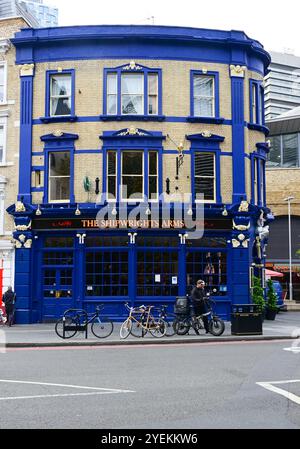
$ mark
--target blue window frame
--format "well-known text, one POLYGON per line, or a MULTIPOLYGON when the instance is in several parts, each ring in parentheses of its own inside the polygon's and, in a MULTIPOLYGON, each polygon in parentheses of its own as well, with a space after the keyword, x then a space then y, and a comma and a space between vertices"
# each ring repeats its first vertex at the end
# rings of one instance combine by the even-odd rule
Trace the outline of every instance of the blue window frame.
POLYGON ((222 202, 221 190, 220 157, 221 154, 220 143, 224 141, 224 136, 211 135, 210 137, 206 137, 201 134, 192 135, 186 136, 187 140, 191 140, 191 182, 193 202, 201 202, 215 204, 221 204, 222 202), (205 194, 203 200, 196 197, 199 193, 205 194))
POLYGON ((190 117, 188 117, 188 121, 194 122, 215 123, 221 123, 225 120, 220 117, 219 82, 219 73, 210 71, 201 71, 191 70, 190 75, 190 117))
POLYGON ((103 190, 106 200, 112 202, 119 202, 142 201, 147 198, 149 202, 157 202, 162 191, 162 153, 161 149, 153 148, 137 148, 124 147, 120 148, 108 148, 103 153, 103 190), (127 186, 127 191, 124 190, 124 186, 127 186))
POLYGON ((44 152, 44 192, 43 203, 75 203, 74 188, 74 152, 75 148, 74 141, 78 139, 78 135, 74 134, 67 134, 63 133, 61 136, 57 137, 53 134, 42 136, 41 139, 45 143, 44 152), (50 191, 52 180, 57 181, 57 188, 60 189, 60 183, 61 185, 61 195, 57 194, 62 198, 54 198, 50 191), (57 171, 53 166, 56 162, 61 164, 57 171))
POLYGON ((250 124, 254 125, 265 126, 264 107, 264 89, 261 81, 254 80, 250 80, 250 124))
POLYGON ((40 118, 44 123, 53 122, 58 122, 75 121, 77 118, 75 114, 75 70, 72 69, 58 71, 54 70, 50 70, 46 72, 46 87, 45 110, 45 117, 40 118))
POLYGON ((251 153, 251 188, 252 204, 259 206, 265 207, 266 203, 266 185, 265 176, 266 158, 256 153, 251 153))
POLYGON ((103 115, 100 117, 104 120, 126 120, 130 119, 139 120, 163 120, 162 111, 162 73, 161 69, 149 68, 131 63, 130 65, 126 65, 116 68, 104 69, 103 104, 103 115))

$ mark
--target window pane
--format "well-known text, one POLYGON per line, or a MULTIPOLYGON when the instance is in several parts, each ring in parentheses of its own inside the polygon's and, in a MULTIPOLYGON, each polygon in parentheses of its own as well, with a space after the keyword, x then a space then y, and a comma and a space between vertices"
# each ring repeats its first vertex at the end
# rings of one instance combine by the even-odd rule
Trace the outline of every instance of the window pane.
POLYGON ((271 148, 270 147, 270 152, 268 156, 268 161, 267 163, 268 167, 277 167, 281 165, 281 136, 275 136, 270 138, 271 148))
POLYGON ((54 152, 49 154, 50 172, 50 176, 69 176, 70 174, 70 156, 69 152, 54 152))
POLYGON ((66 115, 70 115, 71 113, 71 102, 70 98, 55 98, 51 100, 51 115, 58 116, 66 115))
POLYGON ((157 199, 158 194, 157 181, 157 176, 150 176, 149 179, 149 198, 150 200, 157 199))
POLYGON ((149 96, 148 99, 148 113, 152 115, 154 115, 158 114, 157 105, 157 96, 149 96))
POLYGON ((158 75, 156 74, 149 74, 148 77, 148 94, 151 95, 157 95, 158 93, 158 75))
POLYGON ((108 181, 107 192, 114 198, 116 198, 116 177, 114 176, 108 176, 108 181))
POLYGON ((297 167, 298 165, 298 134, 291 134, 289 135, 284 135, 283 138, 283 167, 297 167))
POLYGON ((196 75, 195 77, 194 75, 194 96, 213 96, 214 94, 213 90, 214 78, 209 76, 196 75))
POLYGON ((0 163, 3 162, 4 162, 3 157, 4 156, 3 152, 3 148, 4 147, 0 146, 0 163))
POLYGON ((212 99, 200 98, 202 99, 196 98, 195 97, 194 104, 194 115, 197 116, 208 117, 212 117, 214 114, 214 100, 212 99))
POLYGON ((144 111, 143 110, 143 97, 141 96, 131 95, 122 95, 122 114, 138 114, 142 115, 144 111))
POLYGON ((69 200, 70 196, 70 181, 69 177, 64 178, 58 177, 51 177, 50 180, 50 201, 69 200))
POLYGON ((214 176, 214 154, 210 153, 195 153, 195 176, 214 176))
POLYGON ((149 175, 156 175, 157 173, 157 152, 155 152, 151 151, 150 153, 149 151, 149 175))
POLYGON ((257 88, 256 84, 253 84, 252 87, 252 122, 255 123, 257 122, 256 105, 256 90, 257 88))
POLYGON ((4 100, 4 86, 2 85, 0 85, 0 102, 3 102, 4 100))
POLYGON ((52 75, 51 78, 51 96, 71 96, 71 75, 52 75))
POLYGON ((130 198, 136 198, 140 199, 143 195, 143 177, 141 176, 123 176, 122 179, 122 197, 123 199, 130 198), (127 185, 127 195, 126 192, 126 188, 123 187, 127 185))
POLYGON ((195 178, 195 194, 199 193, 204 194, 204 200, 209 200, 214 201, 214 179, 212 178, 195 178))
POLYGON ((107 93, 110 94, 117 94, 117 74, 115 73, 111 73, 107 75, 107 93))
POLYGON ((110 114, 117 114, 117 96, 115 95, 108 95, 107 100, 107 113, 110 114))
POLYGON ((2 66, 0 66, 0 85, 3 85, 4 83, 4 67, 2 66))
POLYGON ((121 79, 121 87, 122 95, 125 94, 143 94, 144 90, 143 81, 144 83, 144 77, 142 74, 138 74, 132 73, 134 74, 122 74, 121 79))
POLYGON ((114 151, 109 151, 108 154, 108 171, 107 169, 108 175, 116 174, 116 152, 114 151))
POLYGON ((143 171, 143 153, 141 152, 130 152, 126 151, 122 153, 122 174, 128 175, 131 174, 137 174, 142 175, 143 171))
POLYGON ((2 126, 0 126, 0 146, 3 147, 4 143, 4 127, 2 126))

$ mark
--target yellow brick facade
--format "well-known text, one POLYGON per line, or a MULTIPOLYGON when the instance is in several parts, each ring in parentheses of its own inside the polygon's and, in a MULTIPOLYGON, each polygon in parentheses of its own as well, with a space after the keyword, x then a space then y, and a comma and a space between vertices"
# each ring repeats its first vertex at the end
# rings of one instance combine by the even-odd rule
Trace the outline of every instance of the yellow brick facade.
POLYGON ((266 173, 267 201, 268 205, 276 216, 287 216, 288 214, 287 202, 284 202, 284 199, 290 196, 294 196, 296 198, 292 203, 291 215, 300 216, 300 170, 296 168, 294 169, 268 169, 266 173))
MULTIPOLYGON (((43 156, 33 156, 37 152, 43 152, 43 143, 39 137, 59 130, 68 133, 78 134, 79 139, 75 141, 75 150, 100 150, 103 142, 98 138, 106 131, 114 131, 131 127, 160 131, 168 138, 163 142, 164 150, 176 150, 176 144, 183 142, 185 151, 189 151, 190 142, 184 138, 187 135, 207 132, 225 137, 224 142, 220 143, 221 152, 232 153, 232 131, 229 125, 217 125, 200 123, 176 122, 137 122, 115 121, 104 122, 99 120, 92 122, 54 123, 36 125, 33 127, 32 164, 40 166, 44 164, 43 156)), ((40 63, 35 65, 33 118, 37 120, 45 115, 46 70, 75 69, 75 114, 79 117, 95 117, 103 114, 103 74, 105 68, 114 68, 128 63, 129 60, 114 60, 60 61, 53 63, 40 63)), ((164 116, 177 117, 185 117, 190 116, 190 70, 204 70, 219 72, 219 83, 220 117, 230 121, 232 117, 231 92, 231 81, 229 65, 203 62, 148 60, 138 59, 136 63, 152 68, 162 69, 162 108, 164 116)), ((100 176, 100 192, 102 188, 102 157, 101 153, 85 154, 79 154, 75 152, 75 183, 74 187, 75 201, 79 203, 87 201, 87 196, 83 188, 83 179, 86 175, 93 181, 100 176)), ((188 193, 191 189, 191 158, 187 154, 181 168, 179 179, 175 180, 176 154, 165 154, 163 158, 163 179, 170 178, 171 193, 176 193, 175 186, 183 193, 188 193)), ((232 198, 232 158, 224 155, 221 159, 221 194, 223 202, 231 203, 232 198)), ((245 129, 245 152, 249 154, 256 151, 256 143, 264 141, 264 133, 245 129)), ((254 72, 245 70, 244 89, 245 120, 249 122, 249 78, 262 80, 262 76, 254 72)), ((249 202, 251 199, 251 166, 250 161, 246 159, 246 189, 249 202)), ((41 195, 33 194, 33 202, 39 202, 41 195)), ((95 195, 91 195, 90 200, 93 203, 95 195)))

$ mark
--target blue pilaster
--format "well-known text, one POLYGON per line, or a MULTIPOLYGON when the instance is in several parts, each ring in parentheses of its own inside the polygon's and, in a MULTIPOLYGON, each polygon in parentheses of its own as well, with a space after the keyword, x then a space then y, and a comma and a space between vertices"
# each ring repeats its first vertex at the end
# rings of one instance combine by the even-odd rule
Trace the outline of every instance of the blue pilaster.
POLYGON ((240 72, 231 69, 231 80, 232 102, 232 147, 233 159, 232 157, 233 165, 233 203, 238 203, 246 198, 245 171, 245 160, 244 155, 245 147, 244 124, 244 71, 242 67, 240 72))
POLYGON ((15 256, 15 267, 16 271, 15 278, 15 291, 17 296, 16 309, 16 324, 27 324, 32 322, 31 311, 32 311, 31 296, 31 253, 32 253, 31 249, 19 248, 21 249, 16 249, 15 256))
POLYGON ((31 203, 31 162, 32 140, 32 135, 33 89, 34 68, 32 64, 21 68, 20 105, 20 138, 19 177, 19 189, 18 200, 23 197, 23 201, 26 202, 31 203))

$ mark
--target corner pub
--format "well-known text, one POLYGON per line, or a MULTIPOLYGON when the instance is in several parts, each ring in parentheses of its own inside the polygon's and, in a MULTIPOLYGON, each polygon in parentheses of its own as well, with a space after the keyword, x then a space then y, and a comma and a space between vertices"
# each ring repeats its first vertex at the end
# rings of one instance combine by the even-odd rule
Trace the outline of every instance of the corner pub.
POLYGON ((133 304, 168 304, 171 310, 177 296, 185 295, 198 279, 204 279, 213 295, 218 313, 222 318, 230 319, 231 304, 248 304, 251 300, 251 273, 257 273, 264 283, 264 266, 269 224, 273 218, 266 204, 265 181, 265 164, 269 147, 265 142, 268 129, 264 126, 263 79, 271 59, 261 44, 239 31, 226 31, 164 26, 81 26, 38 29, 27 28, 16 33, 12 41, 16 49, 16 63, 20 69, 20 169, 18 198, 6 211, 14 218, 15 262, 15 289, 18 298, 16 315, 17 323, 52 322, 68 308, 84 308, 91 312, 98 303, 106 303, 106 313, 117 320, 125 315, 124 301, 133 304), (203 232, 198 236, 186 224, 186 218, 197 222, 199 209, 203 214, 203 232), (177 214, 181 204, 184 220, 177 214), (167 207, 169 216, 163 216, 167 207))

